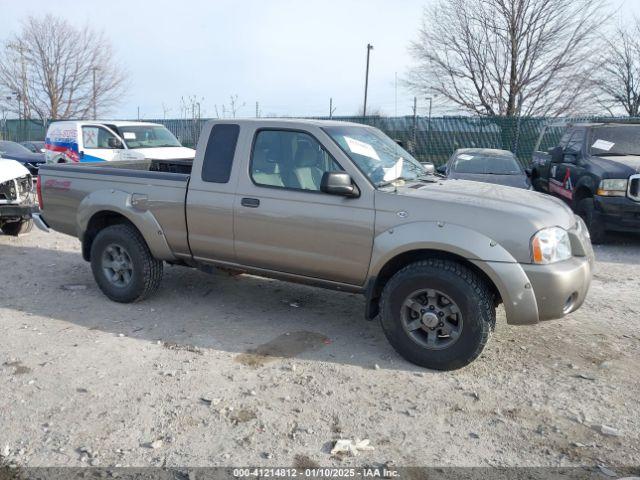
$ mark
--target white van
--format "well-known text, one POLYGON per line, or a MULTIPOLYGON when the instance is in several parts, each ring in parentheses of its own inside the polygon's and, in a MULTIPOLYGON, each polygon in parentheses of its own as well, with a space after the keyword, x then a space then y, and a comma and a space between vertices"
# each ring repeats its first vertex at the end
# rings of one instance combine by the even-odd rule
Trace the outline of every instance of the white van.
POLYGON ((109 121, 59 121, 51 124, 47 131, 45 142, 45 156, 47 163, 60 163, 147 159, 177 159, 192 160, 195 156, 195 150, 183 147, 173 134, 162 125, 158 124, 141 122, 109 121))

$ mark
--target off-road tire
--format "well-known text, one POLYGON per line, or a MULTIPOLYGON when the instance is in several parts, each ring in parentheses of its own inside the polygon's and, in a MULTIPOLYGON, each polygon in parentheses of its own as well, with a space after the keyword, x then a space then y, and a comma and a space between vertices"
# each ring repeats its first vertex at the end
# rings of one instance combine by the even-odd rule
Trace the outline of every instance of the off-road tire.
POLYGON ((388 281, 381 296, 380 315, 382 328, 389 342, 400 355, 410 362, 420 366, 436 370, 452 370, 461 368, 469 364, 480 355, 490 336, 490 332, 494 328, 496 316, 493 296, 487 283, 470 269, 454 261, 442 259, 428 259, 408 265, 398 272, 388 281), (405 299, 413 292, 425 288, 438 290, 451 298, 457 305, 463 317, 463 327, 460 335, 456 342, 444 349, 438 350, 431 350, 420 345, 411 338, 401 323, 401 313, 405 299))
POLYGON ((149 296, 157 290, 161 282, 163 271, 163 262, 153 257, 144 239, 135 227, 125 224, 108 226, 98 233, 92 244, 90 254, 92 271, 96 282, 104 294, 113 301, 124 303, 128 303, 140 301, 149 296), (103 269, 102 262, 103 253, 107 247, 115 244, 123 248, 129 255, 133 268, 130 282, 124 286, 117 286, 108 279, 103 269))
POLYGON ((606 242, 606 231, 605 226, 601 219, 597 215, 595 211, 595 206, 593 198, 589 197, 590 198, 585 198, 579 201, 576 208, 576 212, 584 221, 587 227, 593 244, 600 244, 606 242))
POLYGON ((1 229, 4 234, 11 236, 16 236, 28 233, 32 230, 33 226, 33 219, 24 219, 19 221, 3 223, 1 229))

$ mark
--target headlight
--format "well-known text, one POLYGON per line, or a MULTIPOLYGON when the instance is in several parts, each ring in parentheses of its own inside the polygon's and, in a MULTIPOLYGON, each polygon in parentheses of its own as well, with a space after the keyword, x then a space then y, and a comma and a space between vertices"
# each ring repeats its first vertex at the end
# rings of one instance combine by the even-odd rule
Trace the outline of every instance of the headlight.
POLYGON ((600 182, 600 184, 596 194, 603 196, 625 196, 628 186, 628 179, 605 179, 600 182))
POLYGON ((532 237, 531 244, 532 262, 538 264, 548 264, 558 262, 570 258, 572 255, 570 240, 567 231, 559 227, 551 227, 540 230, 532 237))

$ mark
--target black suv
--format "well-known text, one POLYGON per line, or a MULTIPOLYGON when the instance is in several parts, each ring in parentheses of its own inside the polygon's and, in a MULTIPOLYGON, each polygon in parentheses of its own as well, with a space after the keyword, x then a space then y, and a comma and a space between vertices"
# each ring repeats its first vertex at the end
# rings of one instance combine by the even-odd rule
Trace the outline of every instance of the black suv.
POLYGON ((607 230, 640 233, 640 124, 608 123, 577 123, 564 128, 561 134, 558 126, 550 125, 543 130, 533 155, 531 174, 532 185, 535 189, 559 197, 571 206, 574 211, 584 219, 589 229, 593 243, 603 243, 607 230))

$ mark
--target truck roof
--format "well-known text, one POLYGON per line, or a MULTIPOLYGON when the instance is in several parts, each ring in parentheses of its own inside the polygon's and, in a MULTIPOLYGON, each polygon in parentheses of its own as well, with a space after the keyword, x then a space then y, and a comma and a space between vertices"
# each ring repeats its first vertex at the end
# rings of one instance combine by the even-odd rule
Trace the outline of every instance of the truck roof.
POLYGON ((352 126, 367 127, 368 125, 352 122, 333 120, 310 119, 306 118, 279 118, 245 118, 223 119, 214 119, 208 120, 208 122, 215 123, 249 124, 258 124, 262 125, 277 124, 301 124, 318 126, 322 127, 331 126, 352 126))
POLYGON ((118 127, 135 126, 141 126, 139 125, 148 126, 161 126, 161 124, 150 122, 128 121, 102 120, 60 120, 51 123, 81 123, 87 125, 114 125, 118 127))

